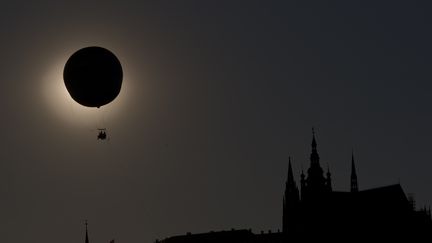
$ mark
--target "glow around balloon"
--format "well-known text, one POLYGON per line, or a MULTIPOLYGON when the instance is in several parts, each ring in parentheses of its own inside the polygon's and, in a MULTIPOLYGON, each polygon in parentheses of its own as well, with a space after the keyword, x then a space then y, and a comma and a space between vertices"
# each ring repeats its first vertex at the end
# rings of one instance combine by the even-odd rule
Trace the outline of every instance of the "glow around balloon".
POLYGON ((117 97, 121 89, 123 74, 122 68, 120 62, 114 54, 105 48, 99 47, 86 47, 75 52, 68 60, 65 65, 63 75, 64 82, 67 89, 73 100, 82 105, 88 107, 98 107, 98 108, 111 102, 117 97))

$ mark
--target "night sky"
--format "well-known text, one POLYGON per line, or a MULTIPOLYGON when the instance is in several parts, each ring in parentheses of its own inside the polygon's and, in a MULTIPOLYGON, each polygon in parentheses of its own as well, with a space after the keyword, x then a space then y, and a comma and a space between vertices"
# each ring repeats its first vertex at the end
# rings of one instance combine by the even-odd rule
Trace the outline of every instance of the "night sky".
POLYGON ((196 233, 235 228, 250 228, 255 232, 281 229, 282 199, 289 155, 293 157, 293 168, 298 180, 301 168, 308 169, 312 126, 315 126, 321 165, 331 168, 334 190, 349 190, 351 152, 354 148, 360 190, 401 182, 406 193, 414 193, 419 207, 432 203, 431 113, 432 69, 432 4, 427 1, 106 1, 3 1, 0 11, 1 46, 0 89, 1 130, 0 171, 0 237, 4 243, 69 243, 84 242, 84 220, 89 219, 90 243, 107 242, 114 238, 119 242, 146 242, 188 232, 196 233), (102 46, 116 54, 123 66, 124 76, 122 91, 115 101, 99 109, 84 108, 73 101, 66 90, 62 78, 63 68, 69 56, 79 49, 88 46, 102 46), (106 126, 110 141, 96 141, 97 129, 106 126))

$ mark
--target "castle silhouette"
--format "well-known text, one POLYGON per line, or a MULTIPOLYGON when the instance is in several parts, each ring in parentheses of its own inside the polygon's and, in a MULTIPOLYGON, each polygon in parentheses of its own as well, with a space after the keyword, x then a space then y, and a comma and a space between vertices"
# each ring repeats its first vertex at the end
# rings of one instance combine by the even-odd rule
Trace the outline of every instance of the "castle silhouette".
POLYGON ((307 171, 307 177, 302 170, 300 177, 300 191, 295 181, 290 158, 288 162, 288 174, 283 199, 282 232, 278 231, 274 232, 270 231, 254 234, 250 229, 232 230, 195 234, 189 233, 182 235, 170 237, 161 240, 156 240, 155 243, 278 243, 318 240, 326 242, 330 241, 337 242, 343 241, 354 242, 362 240, 385 240, 385 242, 405 240, 415 241, 420 240, 432 240, 432 222, 430 209, 416 210, 415 203, 412 198, 408 199, 400 184, 386 186, 364 190, 359 190, 353 153, 351 160, 351 169, 350 192, 336 191, 332 190, 331 174, 329 168, 325 175, 320 163, 314 131, 312 129, 312 150, 310 156, 310 166, 307 171))
POLYGON ((397 184, 364 190, 359 189, 353 153, 351 160, 351 170, 350 191, 346 192, 332 190, 331 174, 329 168, 325 175, 320 163, 314 129, 312 131, 312 150, 310 156, 310 166, 307 171, 307 177, 302 170, 300 177, 300 191, 295 181, 290 158, 288 164, 288 173, 283 200, 282 231, 255 234, 249 229, 221 231, 197 234, 188 233, 184 235, 170 237, 155 243, 249 243, 263 243, 300 241, 320 239, 322 241, 351 241, 377 239, 389 241, 405 239, 418 240, 432 239, 432 229, 431 210, 424 208, 416 211, 414 200, 406 196, 400 184, 397 184))
POLYGON ((371 236, 389 239, 397 239, 406 238, 417 239, 424 238, 432 233, 432 224, 430 207, 416 211, 414 198, 407 198, 400 184, 397 184, 364 190, 359 190, 354 158, 354 153, 351 158, 351 169, 350 188, 349 192, 336 191, 332 190, 331 175, 329 168, 324 178, 324 172, 320 164, 320 158, 318 153, 314 130, 312 130, 312 149, 310 157, 310 166, 307 172, 307 177, 302 170, 300 177, 300 193, 295 181, 290 158, 288 168, 288 174, 283 201, 283 235, 288 236, 293 236, 300 239, 308 236, 313 239, 318 235, 335 235, 346 239, 346 235, 369 238, 371 236))

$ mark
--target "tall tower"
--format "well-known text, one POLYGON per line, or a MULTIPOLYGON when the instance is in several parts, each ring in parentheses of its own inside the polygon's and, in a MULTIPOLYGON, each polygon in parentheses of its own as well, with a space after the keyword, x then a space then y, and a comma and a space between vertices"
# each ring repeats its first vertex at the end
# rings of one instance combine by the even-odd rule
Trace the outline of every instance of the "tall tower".
POLYGON ((89 243, 88 232, 88 223, 86 219, 85 222, 85 226, 86 232, 85 239, 85 243, 89 243))
POLYGON ((352 151, 352 155, 351 172, 351 192, 358 192, 358 183, 357 178, 355 165, 354 160, 354 155, 352 151))
POLYGON ((307 172, 308 174, 306 181, 306 190, 307 196, 311 196, 319 194, 326 191, 326 181, 323 175, 323 169, 321 168, 319 160, 320 160, 317 150, 317 143, 315 137, 315 132, 313 127, 312 130, 312 151, 310 157, 310 167, 307 172))
POLYGON ((289 156, 288 173, 283 201, 283 224, 282 228, 284 233, 291 232, 293 231, 298 220, 299 195, 299 191, 294 179, 291 162, 291 158, 289 156))

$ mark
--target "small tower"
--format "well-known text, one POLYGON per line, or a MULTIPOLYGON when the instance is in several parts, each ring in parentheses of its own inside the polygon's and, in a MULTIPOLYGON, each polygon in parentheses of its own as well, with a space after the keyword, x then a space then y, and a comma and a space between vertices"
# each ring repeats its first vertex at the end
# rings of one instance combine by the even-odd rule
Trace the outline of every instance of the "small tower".
POLYGON ((89 243, 88 230, 88 222, 89 221, 85 220, 85 228, 86 232, 85 237, 85 243, 89 243))
POLYGON ((312 134, 313 136, 311 145, 312 149, 310 157, 310 166, 308 170, 307 169, 306 187, 306 191, 305 189, 306 195, 304 196, 310 197, 308 196, 314 197, 326 191, 326 181, 323 174, 324 174, 322 167, 320 165, 320 159, 319 155, 317 151, 317 143, 315 137, 315 131, 313 127, 312 129, 312 134))
POLYGON ((354 160, 354 155, 352 151, 352 155, 351 172, 351 192, 358 192, 358 183, 357 178, 355 165, 354 160))
POLYGON ((285 190, 283 201, 283 232, 286 233, 294 229, 298 216, 299 195, 299 191, 297 186, 294 180, 293 172, 291 163, 291 159, 289 156, 288 172, 285 190))
POLYGON ((319 158, 320 160, 317 150, 317 143, 315 137, 315 130, 316 129, 312 128, 312 132, 313 138, 312 136, 312 141, 311 145, 312 151, 310 156, 311 166, 318 165, 319 165, 319 158))

